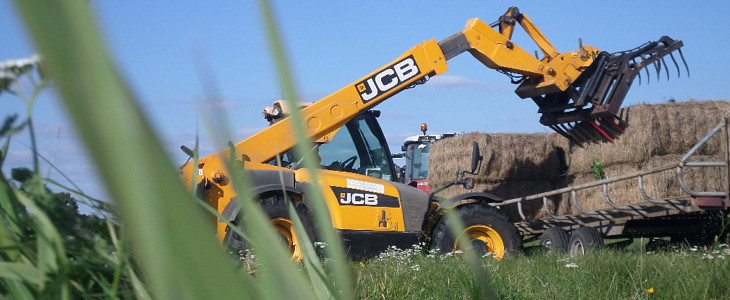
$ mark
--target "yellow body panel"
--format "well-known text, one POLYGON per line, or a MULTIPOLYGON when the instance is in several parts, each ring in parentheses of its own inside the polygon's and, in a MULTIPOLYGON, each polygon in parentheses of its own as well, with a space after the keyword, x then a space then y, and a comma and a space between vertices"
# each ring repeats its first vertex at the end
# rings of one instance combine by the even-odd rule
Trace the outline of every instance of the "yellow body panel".
POLYGON ((463 32, 473 50, 470 51, 477 59, 488 67, 494 69, 506 70, 513 72, 530 76, 541 76, 544 67, 542 62, 518 46, 514 44, 505 36, 496 31, 479 19, 475 18, 468 21, 463 32))
MULTIPOLYGON (((318 176, 320 183, 320 187, 331 216, 331 220, 334 228, 345 230, 400 231, 404 230, 402 209, 400 203, 400 196, 396 188, 391 183, 387 181, 358 174, 343 172, 320 170, 318 176), (380 194, 396 198, 398 207, 366 206, 349 206, 340 204, 340 199, 345 197, 334 193, 332 187, 339 188, 348 188, 359 191, 363 194, 380 194)), ((295 172, 297 181, 311 182, 307 170, 299 170, 295 172)))

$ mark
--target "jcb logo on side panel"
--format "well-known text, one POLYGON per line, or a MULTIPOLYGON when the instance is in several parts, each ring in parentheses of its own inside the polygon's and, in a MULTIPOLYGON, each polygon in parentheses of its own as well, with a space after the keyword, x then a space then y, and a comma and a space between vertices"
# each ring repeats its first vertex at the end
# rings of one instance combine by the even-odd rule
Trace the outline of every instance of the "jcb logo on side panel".
POLYGON ((363 102, 366 103, 380 95, 392 89, 420 73, 420 71, 412 55, 411 55, 400 61, 397 62, 374 75, 356 84, 355 86, 363 102))
POLYGON ((330 187, 338 200, 339 205, 363 206, 384 207, 400 207, 398 198, 391 196, 378 193, 369 192, 353 189, 337 187, 330 187))
POLYGON ((374 194, 366 193, 340 193, 339 202, 346 205, 348 204, 357 205, 378 206, 378 195, 374 194))

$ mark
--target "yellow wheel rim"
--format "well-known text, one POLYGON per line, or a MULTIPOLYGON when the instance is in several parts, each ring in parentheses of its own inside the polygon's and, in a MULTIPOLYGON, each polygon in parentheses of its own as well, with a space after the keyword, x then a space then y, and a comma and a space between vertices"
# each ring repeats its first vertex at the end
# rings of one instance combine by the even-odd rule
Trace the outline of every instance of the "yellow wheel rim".
POLYGON ((270 220, 274 227, 280 235, 288 250, 292 254, 291 259, 297 262, 302 260, 303 256, 297 235, 296 234, 292 221, 288 219, 284 218, 278 218, 270 220))
MULTIPOLYGON (((483 243, 487 253, 490 253, 498 260, 502 259, 505 254, 505 247, 504 242, 499 234, 491 227, 483 225, 473 225, 465 229, 466 237, 471 243, 483 243)), ((456 240, 454 247, 456 249, 460 249, 457 241, 456 240)))

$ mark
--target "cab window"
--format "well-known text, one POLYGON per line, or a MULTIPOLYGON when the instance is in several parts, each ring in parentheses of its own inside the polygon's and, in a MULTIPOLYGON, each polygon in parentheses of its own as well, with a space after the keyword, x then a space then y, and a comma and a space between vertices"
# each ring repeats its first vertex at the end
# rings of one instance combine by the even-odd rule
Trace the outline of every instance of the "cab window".
POLYGON ((390 181, 394 179, 392 161, 386 142, 374 116, 369 113, 363 113, 349 122, 335 134, 331 141, 319 146, 319 154, 322 166, 326 169, 353 172, 390 181))

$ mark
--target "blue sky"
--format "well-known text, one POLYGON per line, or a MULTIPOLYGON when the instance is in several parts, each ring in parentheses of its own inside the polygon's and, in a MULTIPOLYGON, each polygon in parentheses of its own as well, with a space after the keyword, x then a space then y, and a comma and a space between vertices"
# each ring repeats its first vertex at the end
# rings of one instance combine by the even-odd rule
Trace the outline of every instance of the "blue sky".
MULTIPOLYGON (((531 18, 561 52, 574 51, 578 46, 578 40, 609 52, 629 49, 664 35, 685 41, 684 54, 690 66, 692 77, 656 80, 653 75, 651 84, 635 85, 627 96, 625 105, 692 99, 730 99, 727 53, 730 48, 730 20, 726 17, 730 4, 726 1, 710 1, 700 5, 685 1, 561 1, 557 4, 545 1, 332 1, 272 1, 300 97, 303 101, 314 101, 351 83, 389 62, 419 42, 432 38, 440 40, 462 29, 468 19, 478 17, 488 23, 497 19, 509 6, 516 5, 531 18)), ((215 89, 223 102, 215 106, 226 112, 237 142, 268 125, 261 117, 261 110, 282 96, 255 1, 175 1, 174 5, 164 1, 88 1, 95 11, 109 50, 173 158, 182 163, 185 158, 179 148, 183 143, 192 147, 196 131, 200 127, 203 155, 215 152, 198 120, 201 105, 212 105, 206 89, 215 89), (205 65, 211 74, 201 74, 198 65, 205 65)), ((382 111, 381 124, 388 137, 392 150, 397 150, 406 136, 417 134, 421 122, 429 123, 430 132, 549 132, 538 121, 537 108, 531 101, 518 98, 507 77, 485 67, 465 53, 449 62, 449 72, 434 78, 425 85, 401 93, 377 107, 382 111)), ((34 109, 41 153, 51 159, 86 192, 102 198, 104 193, 54 92, 50 90, 42 94, 34 109)), ((0 0, 0 61, 31 56, 35 51, 10 0, 0 0)), ((30 166, 27 132, 14 138, 9 156, 2 171, 7 173, 11 167, 30 166)), ((4 93, 0 98, 0 118, 15 113, 25 116, 23 102, 4 93)), ((531 53, 538 49, 518 30, 513 40, 531 53)))

